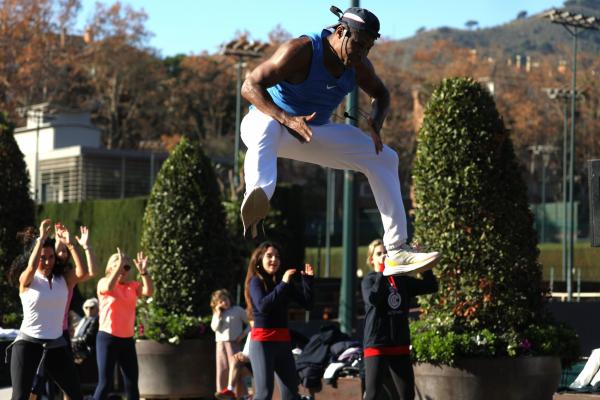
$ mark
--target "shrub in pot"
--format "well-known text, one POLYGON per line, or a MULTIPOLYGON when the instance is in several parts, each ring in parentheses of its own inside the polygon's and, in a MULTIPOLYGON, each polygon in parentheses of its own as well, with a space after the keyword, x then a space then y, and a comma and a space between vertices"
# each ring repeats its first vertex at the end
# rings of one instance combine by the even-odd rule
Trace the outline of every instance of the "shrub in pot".
POLYGON ((542 270, 538 262, 537 237, 533 227, 533 216, 528 207, 526 187, 521 175, 523 170, 517 161, 509 134, 496 108, 492 95, 477 82, 469 78, 451 78, 443 81, 434 91, 426 108, 424 121, 419 134, 413 173, 416 203, 415 220, 415 240, 441 252, 441 259, 434 271, 440 283, 439 292, 421 300, 423 315, 412 327, 413 354, 417 361, 453 365, 460 359, 478 357, 558 356, 566 360, 575 358, 578 353, 578 339, 570 328, 554 322, 545 308, 545 289, 542 282, 542 270))
POLYGON ((172 396, 181 397, 211 395, 214 391, 214 338, 206 322, 210 317, 210 292, 223 287, 230 287, 232 280, 231 250, 226 228, 225 215, 214 170, 209 159, 203 153, 198 143, 184 138, 173 151, 163 165, 157 177, 145 211, 141 247, 149 258, 149 270, 155 282, 155 296, 140 306, 139 315, 138 337, 164 343, 138 343, 138 358, 146 357, 144 365, 140 364, 140 392, 148 397, 160 396, 159 389, 172 396), (182 378, 186 374, 206 374, 202 377, 182 378), (173 381, 157 384, 158 380, 166 377, 173 381), (164 364, 176 363, 163 372, 164 364), (202 369, 196 368, 199 363, 210 367, 202 369), (185 339, 198 339, 196 345, 185 339), (182 348, 179 352, 174 347, 175 343, 182 348), (195 382, 196 388, 190 387, 195 382))

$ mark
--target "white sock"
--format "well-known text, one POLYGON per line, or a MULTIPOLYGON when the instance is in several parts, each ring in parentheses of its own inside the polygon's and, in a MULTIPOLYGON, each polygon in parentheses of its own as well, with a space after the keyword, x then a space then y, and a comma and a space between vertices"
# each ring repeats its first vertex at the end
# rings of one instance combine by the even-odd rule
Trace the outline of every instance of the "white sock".
POLYGON ((234 386, 228 385, 227 388, 228 390, 233 391, 234 388, 232 387, 234 386))

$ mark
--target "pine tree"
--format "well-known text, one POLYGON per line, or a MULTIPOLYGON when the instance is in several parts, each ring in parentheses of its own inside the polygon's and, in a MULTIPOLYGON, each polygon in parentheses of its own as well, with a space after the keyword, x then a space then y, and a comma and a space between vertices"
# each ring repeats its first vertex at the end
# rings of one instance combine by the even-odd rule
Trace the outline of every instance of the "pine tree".
POLYGON ((6 274, 13 259, 23 250, 16 238, 16 233, 25 227, 33 225, 34 219, 34 206, 29 194, 29 178, 24 158, 13 136, 14 126, 8 120, 6 114, 0 112, 0 169, 2 177, 2 190, 0 190, 0 308, 0 314, 17 311, 20 309, 16 289, 10 288, 6 279, 6 274))
MULTIPOLYGON (((444 80, 434 92, 426 108, 424 121, 419 134, 416 158, 413 170, 417 205, 415 220, 415 240, 441 252, 441 260, 435 270, 440 282, 440 291, 423 302, 424 316, 418 326, 438 337, 462 333, 466 339, 477 337, 483 332, 495 340, 491 353, 517 355, 522 349, 517 348, 521 342, 532 343, 531 332, 539 327, 550 326, 547 314, 544 310, 544 289, 542 283, 541 267, 538 263, 537 237, 533 227, 533 216, 528 207, 527 192, 508 132, 497 110, 492 95, 471 78, 454 78, 444 80)), ((467 342, 461 351, 481 351, 476 345, 470 350, 467 342)))
POLYGON ((144 218, 141 247, 149 257, 149 271, 153 277, 156 288, 152 306, 176 314, 195 316, 208 314, 211 291, 230 286, 232 277, 231 251, 226 228, 225 216, 214 170, 209 159, 205 156, 197 143, 184 138, 173 151, 161 168, 149 199, 144 218))

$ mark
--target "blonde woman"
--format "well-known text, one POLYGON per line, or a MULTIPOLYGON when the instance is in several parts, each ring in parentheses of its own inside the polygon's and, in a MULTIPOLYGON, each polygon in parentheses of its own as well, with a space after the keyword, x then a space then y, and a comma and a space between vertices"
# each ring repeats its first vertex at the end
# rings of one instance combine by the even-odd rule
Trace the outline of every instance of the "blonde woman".
POLYGON ((387 253, 385 248, 381 239, 375 239, 369 244, 368 249, 366 263, 369 268, 377 272, 383 272, 385 258, 387 253))
POLYGON ((105 276, 98 281, 97 292, 100 306, 99 321, 100 326, 96 341, 96 350, 99 380, 94 395, 94 400, 103 400, 107 397, 115 365, 118 361, 120 366, 128 400, 139 400, 138 379, 138 367, 135 346, 133 338, 137 299, 141 296, 151 296, 154 290, 152 280, 147 271, 147 259, 142 252, 137 253, 137 257, 133 262, 141 277, 141 283, 131 278, 131 260, 117 248, 117 252, 111 256, 107 264, 105 276))

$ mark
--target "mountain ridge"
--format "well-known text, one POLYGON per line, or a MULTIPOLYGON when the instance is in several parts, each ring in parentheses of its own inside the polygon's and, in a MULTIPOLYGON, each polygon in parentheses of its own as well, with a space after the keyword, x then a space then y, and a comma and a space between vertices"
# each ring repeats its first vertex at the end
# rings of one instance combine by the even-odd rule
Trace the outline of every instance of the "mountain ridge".
MULTIPOLYGON (((444 27, 422 31, 409 38, 394 41, 396 45, 409 52, 413 52, 420 48, 428 48, 435 42, 441 40, 449 40, 461 47, 475 49, 483 56, 493 57, 523 55, 546 55, 556 53, 560 50, 572 47, 572 37, 562 26, 553 23, 541 16, 551 9, 522 18, 515 19, 497 26, 472 30, 444 27)), ((600 0, 589 0, 585 1, 567 1, 564 6, 558 9, 600 18, 600 0)), ((579 51, 592 52, 600 52, 600 31, 587 30, 580 33, 578 44, 579 51)))

